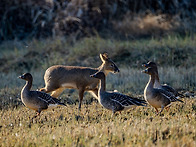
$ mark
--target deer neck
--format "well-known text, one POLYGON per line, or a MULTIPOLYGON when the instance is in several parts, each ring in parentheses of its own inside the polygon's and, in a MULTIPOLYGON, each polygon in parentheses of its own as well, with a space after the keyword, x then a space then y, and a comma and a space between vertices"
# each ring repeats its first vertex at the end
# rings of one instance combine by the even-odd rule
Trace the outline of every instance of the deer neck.
POLYGON ((105 70, 105 63, 102 63, 102 65, 98 67, 98 71, 100 71, 104 72, 104 73, 106 77, 109 73, 109 71, 105 70))

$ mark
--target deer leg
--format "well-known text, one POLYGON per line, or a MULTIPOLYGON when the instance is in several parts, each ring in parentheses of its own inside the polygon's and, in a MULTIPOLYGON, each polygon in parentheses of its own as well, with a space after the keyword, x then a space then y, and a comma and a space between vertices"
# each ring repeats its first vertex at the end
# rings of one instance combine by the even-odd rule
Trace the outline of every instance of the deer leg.
POLYGON ((53 90, 47 90, 49 89, 45 87, 38 90, 46 93, 52 92, 51 91, 53 90))
POLYGON ((89 92, 92 94, 97 100, 98 98, 98 89, 95 89, 89 92))
POLYGON ((45 92, 45 93, 50 93, 50 92, 54 91, 59 88, 58 87, 56 88, 56 87, 52 86, 52 84, 47 85, 44 88, 39 89, 39 91, 45 92), (50 86, 49 86, 50 85, 50 86))
POLYGON ((79 89, 79 108, 78 106, 79 110, 81 110, 81 106, 83 98, 84 93, 84 89, 79 89))
POLYGON ((63 92, 64 88, 62 87, 63 88, 59 88, 52 92, 51 96, 56 98, 60 96, 59 95, 63 92))

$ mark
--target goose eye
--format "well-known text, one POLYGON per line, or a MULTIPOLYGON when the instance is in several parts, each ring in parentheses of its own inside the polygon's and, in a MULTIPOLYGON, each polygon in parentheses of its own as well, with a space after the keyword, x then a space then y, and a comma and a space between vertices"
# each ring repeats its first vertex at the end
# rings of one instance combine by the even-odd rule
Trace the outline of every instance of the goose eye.
POLYGON ((111 67, 114 67, 114 64, 111 64, 111 67))

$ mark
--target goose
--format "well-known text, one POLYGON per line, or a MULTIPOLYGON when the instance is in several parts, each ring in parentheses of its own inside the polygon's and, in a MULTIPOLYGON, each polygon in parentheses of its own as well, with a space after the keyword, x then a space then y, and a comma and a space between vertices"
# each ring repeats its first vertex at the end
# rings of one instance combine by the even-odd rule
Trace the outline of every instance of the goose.
POLYGON ((134 106, 144 106, 146 105, 146 101, 144 100, 142 100, 125 95, 118 92, 110 91, 106 91, 106 85, 105 74, 102 72, 98 72, 92 75, 91 76, 91 77, 96 78, 100 80, 100 84, 98 92, 98 100, 101 105, 105 108, 112 111, 113 113, 113 114, 118 111, 128 110, 130 108, 134 106))
POLYGON ((154 88, 159 88, 167 91, 168 92, 172 93, 175 97, 183 97, 185 96, 177 92, 179 91, 176 90, 172 87, 166 84, 161 85, 160 82, 159 77, 158 70, 157 66, 155 62, 150 61, 147 63, 142 65, 147 68, 150 67, 154 69, 155 73, 155 79, 154 88))
POLYGON ((144 97, 147 102, 156 109, 157 115, 161 113, 163 110, 163 109, 168 107, 172 104, 170 103, 173 102, 178 101, 183 103, 183 101, 176 98, 174 95, 169 92, 159 88, 154 88, 153 86, 155 82, 156 76, 156 71, 155 69, 150 67, 145 70, 141 71, 144 73, 149 75, 149 81, 146 86, 144 90, 144 97), (158 112, 158 108, 161 108, 161 111, 158 112))
POLYGON ((37 91, 31 91, 31 90, 33 79, 32 75, 29 73, 24 73, 24 74, 18 77, 19 78, 25 80, 26 82, 25 86, 22 88, 21 93, 21 99, 24 105, 29 108, 36 111, 37 113, 36 118, 39 114, 40 116, 41 111, 44 110, 49 109, 47 108, 60 105, 67 106, 63 103, 62 103, 57 99, 50 96, 50 95, 43 92, 37 91))

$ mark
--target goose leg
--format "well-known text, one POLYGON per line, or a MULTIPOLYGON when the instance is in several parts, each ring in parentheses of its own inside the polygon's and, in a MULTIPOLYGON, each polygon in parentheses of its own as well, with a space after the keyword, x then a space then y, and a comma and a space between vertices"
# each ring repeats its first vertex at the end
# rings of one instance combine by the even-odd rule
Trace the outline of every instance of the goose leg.
POLYGON ((31 120, 35 119, 38 115, 36 114, 37 115, 33 116, 31 120))
POLYGON ((168 111, 169 111, 169 108, 171 107, 169 107, 164 108, 168 111))
POLYGON ((41 109, 38 109, 37 114, 37 116, 39 116, 41 112, 41 109))
POLYGON ((113 118, 115 116, 115 112, 117 111, 112 110, 111 118, 113 118))
POLYGON ((162 106, 161 109, 161 111, 157 113, 158 114, 156 115, 161 114, 162 110, 163 112, 164 106, 162 106))
POLYGON ((33 119, 37 118, 37 116, 39 116, 41 112, 41 109, 37 109, 39 110, 37 111, 35 116, 32 117, 31 122, 32 123, 33 123, 33 119))
POLYGON ((168 111, 172 103, 171 102, 168 106, 167 104, 167 107, 164 108, 168 111))
POLYGON ((40 115, 41 111, 41 109, 38 109, 37 114, 36 112, 35 118, 40 115))
POLYGON ((155 106, 156 113, 158 113, 158 110, 155 106))

